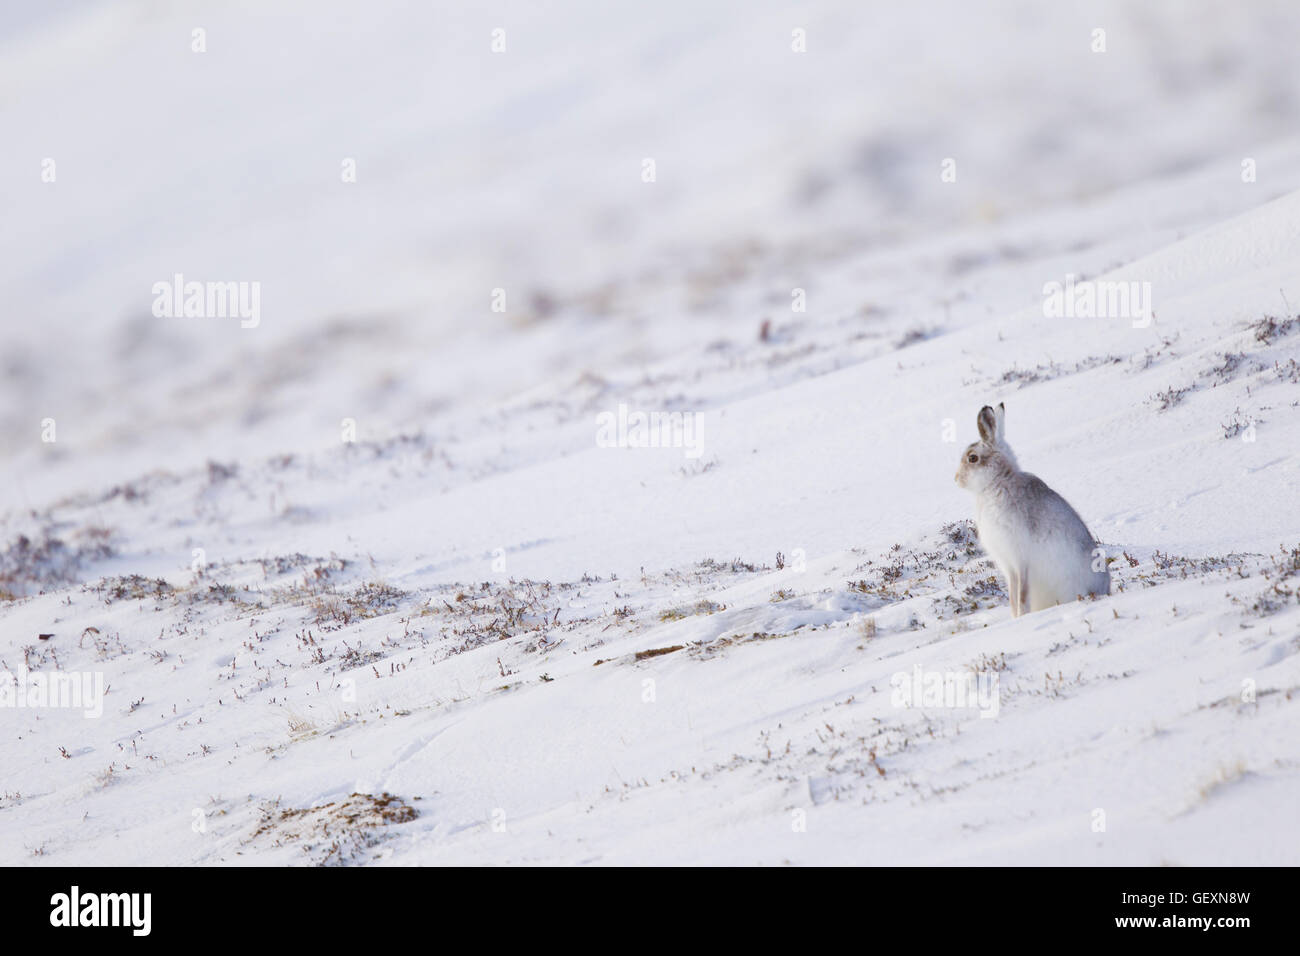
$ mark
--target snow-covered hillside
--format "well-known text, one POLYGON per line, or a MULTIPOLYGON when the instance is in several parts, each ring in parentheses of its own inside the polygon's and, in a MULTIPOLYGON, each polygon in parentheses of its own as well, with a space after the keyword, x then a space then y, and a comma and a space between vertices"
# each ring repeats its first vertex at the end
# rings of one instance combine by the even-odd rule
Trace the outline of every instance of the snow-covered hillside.
POLYGON ((614 5, 391 6, 388 21, 348 4, 59 5, 10 25, 2 58, 4 375, 0 393, 0 668, 37 684, 61 677, 103 681, 102 707, 0 707, 0 863, 481 863, 1300 864, 1300 144, 1291 64, 1300 11, 1261 2, 1251 17, 1201 4, 1099 4, 1066 15, 1010 3, 887 6, 669 3, 640 18, 614 5), (1112 595, 1016 618, 969 525, 974 503, 952 480, 981 404, 999 401, 1018 460, 1071 500, 1111 558, 1112 595), (261 283, 261 319, 155 317, 152 286, 174 276, 261 283), (1052 315, 1046 288, 1121 283, 1151 305, 1116 315, 1052 315), (681 414, 676 447, 628 447, 616 424, 638 414, 681 414))

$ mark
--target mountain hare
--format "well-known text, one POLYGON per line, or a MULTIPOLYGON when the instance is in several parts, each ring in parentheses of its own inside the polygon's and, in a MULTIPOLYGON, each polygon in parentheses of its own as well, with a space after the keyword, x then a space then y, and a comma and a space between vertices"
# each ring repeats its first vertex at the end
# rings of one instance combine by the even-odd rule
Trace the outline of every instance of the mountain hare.
POLYGON ((1103 558, 1094 558, 1095 541, 1081 518, 1065 500, 1034 475, 1021 471, 1005 439, 1004 423, 1005 409, 1001 403, 996 410, 989 406, 983 407, 976 418, 981 440, 965 448, 955 479, 958 485, 976 494, 976 526, 979 540, 1007 581, 1013 616, 1076 600, 1086 594, 1108 595, 1111 581, 1103 558), (1104 570, 1094 570, 1094 561, 1101 561, 1104 570))

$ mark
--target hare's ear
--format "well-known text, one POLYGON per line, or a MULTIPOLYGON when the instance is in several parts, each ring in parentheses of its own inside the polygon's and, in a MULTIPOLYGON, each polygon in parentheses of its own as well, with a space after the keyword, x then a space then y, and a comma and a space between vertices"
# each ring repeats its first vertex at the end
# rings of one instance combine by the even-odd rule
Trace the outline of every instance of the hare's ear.
POLYGON ((1005 443, 1005 408, 1004 403, 1000 403, 994 413, 995 427, 994 432, 995 438, 998 443, 1005 443))
POLYGON ((993 444, 999 427, 999 419, 992 407, 986 405, 979 412, 977 418, 977 427, 981 438, 985 443, 993 444))

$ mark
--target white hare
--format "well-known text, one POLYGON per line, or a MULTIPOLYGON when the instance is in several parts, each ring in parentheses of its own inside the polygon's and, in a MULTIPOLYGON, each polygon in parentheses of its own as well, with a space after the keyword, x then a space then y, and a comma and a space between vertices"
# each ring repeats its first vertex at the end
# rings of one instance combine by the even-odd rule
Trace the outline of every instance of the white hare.
POLYGON ((955 478, 957 484, 976 494, 976 526, 979 540, 1007 581, 1013 616, 1073 601, 1085 595, 1108 595, 1111 581, 1103 558, 1094 557, 1095 541, 1081 518, 1065 500, 1034 475, 1021 471, 1006 441, 1004 427, 1005 407, 1001 404, 995 409, 985 405, 976 418, 981 440, 965 448, 955 478))

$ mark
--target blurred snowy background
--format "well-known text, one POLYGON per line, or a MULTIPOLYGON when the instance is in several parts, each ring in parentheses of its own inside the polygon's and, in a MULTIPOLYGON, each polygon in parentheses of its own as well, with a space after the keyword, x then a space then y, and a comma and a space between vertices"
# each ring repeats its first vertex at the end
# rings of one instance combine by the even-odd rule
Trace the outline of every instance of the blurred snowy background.
MULTIPOLYGON (((72 2, 7 5, 0 28, 0 197, 6 226, 0 238, 1 459, 5 505, 18 508, 141 471, 336 444, 341 418, 357 419, 360 437, 378 437, 483 409, 537 385, 756 333, 764 311, 788 303, 791 286, 809 288, 818 316, 829 313, 812 276, 819 264, 1105 194, 1127 185, 1257 153, 1298 129, 1300 96, 1293 59, 1300 11, 1293 3, 879 3, 674 2, 643 9, 602 3, 260 2, 72 2), (197 280, 260 282, 263 321, 250 331, 219 319, 154 318, 151 286, 178 273, 197 280), (736 277, 761 273, 764 299, 734 288, 736 277), (40 421, 56 420, 59 442, 42 446, 40 421), (957 159, 958 183, 940 182, 940 162, 957 159), (642 159, 656 161, 657 183, 641 182, 642 159), (491 311, 492 289, 506 289, 507 312, 491 311), (192 30, 206 31, 206 53, 192 52, 192 30), (806 30, 806 54, 792 53, 794 30, 806 30), (342 182, 341 164, 355 160, 356 183, 342 182), (504 29, 505 53, 492 53, 493 29, 504 29), (1094 29, 1105 29, 1105 53, 1093 53, 1094 29), (55 161, 56 182, 42 181, 43 160, 55 161)), ((906 302, 919 326, 940 322, 966 268, 1000 252, 986 247, 975 259, 934 271, 906 302)), ((1127 236, 1146 236, 1169 224, 1138 204, 1108 227, 1127 236)), ((1279 191, 1267 174, 1255 190, 1235 194, 1254 203, 1279 191)), ((860 301, 883 304, 867 282, 860 301)))
POLYGON ((806 2, 506 3, 66 0, 0 6, 0 671, 100 675, 111 689, 98 720, 69 709, 0 709, 0 862, 191 863, 291 862, 1298 863, 1300 647, 1300 6, 1292 2, 806 2), (1111 559, 1112 595, 1010 619, 1005 591, 965 525, 974 503, 951 479, 980 405, 1004 399, 1018 459, 1078 507, 1111 559), (1155 321, 1044 316, 1044 286, 1072 275, 1151 284, 1155 321), (596 422, 621 407, 695 414, 703 451, 600 447, 596 422), (260 318, 155 316, 155 285, 186 280, 259 284, 260 318), (998 719, 955 707, 899 706, 890 686, 914 671, 999 679, 998 719))

